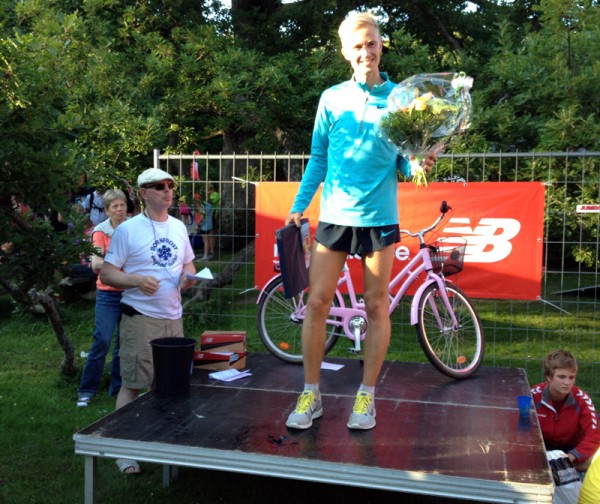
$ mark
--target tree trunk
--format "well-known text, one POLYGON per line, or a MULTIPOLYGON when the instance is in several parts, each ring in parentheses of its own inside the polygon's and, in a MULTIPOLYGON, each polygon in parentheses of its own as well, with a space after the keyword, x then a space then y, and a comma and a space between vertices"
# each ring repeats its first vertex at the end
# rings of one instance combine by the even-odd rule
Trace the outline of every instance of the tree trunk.
POLYGON ((62 374, 69 376, 75 374, 76 370, 74 364, 74 347, 66 331, 56 304, 54 300, 48 292, 31 289, 28 294, 32 301, 41 305, 44 309, 57 338, 58 342, 64 353, 61 369, 62 374))
POLYGON ((213 289, 223 287, 223 286, 233 284, 235 279, 235 275, 243 264, 247 264, 254 261, 255 251, 255 242, 251 241, 247 246, 236 253, 231 262, 227 265, 223 271, 215 275, 214 279, 202 281, 198 286, 194 287, 194 293, 192 297, 184 303, 183 307, 184 311, 190 307, 196 302, 208 300, 213 289))

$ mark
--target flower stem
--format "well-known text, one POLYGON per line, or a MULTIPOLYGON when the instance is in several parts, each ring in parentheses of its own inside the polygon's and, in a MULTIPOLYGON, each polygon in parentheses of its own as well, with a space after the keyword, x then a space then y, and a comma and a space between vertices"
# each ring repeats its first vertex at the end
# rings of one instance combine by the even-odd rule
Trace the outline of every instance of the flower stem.
POLYGON ((414 183, 418 189, 418 187, 423 186, 427 187, 428 183, 425 169, 422 165, 423 158, 419 156, 410 156, 410 165, 413 184, 414 183))

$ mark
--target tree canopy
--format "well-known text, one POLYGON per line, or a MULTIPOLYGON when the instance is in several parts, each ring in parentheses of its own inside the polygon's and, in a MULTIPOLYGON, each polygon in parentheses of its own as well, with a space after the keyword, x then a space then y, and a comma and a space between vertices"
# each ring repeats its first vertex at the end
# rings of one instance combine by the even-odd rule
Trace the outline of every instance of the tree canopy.
POLYGON ((230 10, 213 0, 49 0, 0 0, 0 133, 4 141, 0 154, 0 243, 13 245, 0 251, 0 283, 21 286, 20 294, 52 284, 56 268, 77 258, 81 251, 82 222, 70 208, 69 197, 85 174, 90 184, 121 185, 151 164, 152 149, 183 152, 307 152, 318 98, 324 88, 349 77, 349 70, 339 51, 336 28, 350 10, 370 10, 379 16, 385 40, 382 68, 397 82, 415 73, 462 70, 475 78, 473 128, 454 146, 456 150, 600 150, 599 97, 600 9, 596 0, 459 1, 437 0, 389 1, 307 0, 285 3, 279 0, 233 0, 230 10), (56 236, 46 218, 52 208, 71 224, 67 235, 56 236), (15 208, 15 201, 28 204, 32 211, 26 214, 15 208))
MULTIPOLYGON (((475 77, 473 129, 460 148, 474 150, 598 150, 600 105, 596 83, 599 75, 600 21, 597 1, 547 0, 521 2, 428 0, 361 2, 346 0, 303 0, 285 4, 279 0, 233 1, 231 11, 216 1, 181 0, 128 2, 123 0, 53 1, 48 2, 3 0, 0 21, 0 82, 4 91, 0 112, 0 126, 5 145, 1 152, 0 208, 4 223, 14 222, 11 196, 22 198, 39 213, 51 208, 64 209, 64 195, 86 173, 92 185, 98 180, 131 180, 140 169, 151 164, 151 149, 211 152, 308 152, 313 114, 322 89, 350 75, 339 53, 336 28, 347 13, 355 9, 370 9, 380 17, 386 45, 382 65, 397 82, 415 72, 462 70, 475 77)), ((14 233, 14 225, 2 225, 0 240, 7 241, 14 233)))

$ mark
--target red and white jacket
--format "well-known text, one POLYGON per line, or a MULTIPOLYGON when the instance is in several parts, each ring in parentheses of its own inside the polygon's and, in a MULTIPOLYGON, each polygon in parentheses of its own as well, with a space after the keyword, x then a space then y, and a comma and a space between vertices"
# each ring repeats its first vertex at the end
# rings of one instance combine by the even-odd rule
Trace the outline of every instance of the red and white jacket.
POLYGON ((546 382, 534 386, 531 391, 546 448, 550 450, 558 449, 568 453, 572 453, 576 458, 576 462, 584 461, 594 454, 600 446, 600 428, 597 413, 590 397, 582 390, 575 385, 567 396, 561 409, 557 412, 553 405, 546 382))

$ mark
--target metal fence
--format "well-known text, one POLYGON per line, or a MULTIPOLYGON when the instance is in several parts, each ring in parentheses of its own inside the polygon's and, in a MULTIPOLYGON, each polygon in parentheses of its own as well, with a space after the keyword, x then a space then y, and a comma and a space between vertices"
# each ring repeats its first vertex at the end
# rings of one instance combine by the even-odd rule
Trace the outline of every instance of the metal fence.
MULTIPOLYGON (((571 350, 578 359, 580 367, 578 383, 600 402, 600 322, 598 318, 600 226, 600 152, 562 152, 529 153, 513 152, 509 153, 473 153, 441 155, 429 178, 433 181, 446 181, 454 183, 536 181, 546 183, 546 198, 544 231, 544 266, 541 298, 535 301, 477 300, 485 329, 486 345, 485 365, 526 368, 531 381, 542 381, 541 360, 547 351, 561 347, 571 350)), ((212 182, 222 197, 216 220, 217 254, 207 265, 218 274, 214 282, 204 284, 185 299, 186 331, 194 337, 206 329, 247 330, 250 351, 264 351, 256 332, 256 301, 258 293, 254 284, 254 258, 255 183, 262 181, 300 181, 309 157, 304 154, 196 154, 165 154, 155 151, 154 165, 177 176, 179 197, 194 210, 195 195, 202 195, 208 182, 212 182)), ((392 343, 390 356, 404 360, 423 360, 422 351, 398 337, 399 344, 392 343)), ((406 341, 414 340, 414 331, 397 322, 393 317, 394 329, 407 334, 406 341)), ((188 219, 188 228, 192 237, 196 236, 196 226, 188 219)), ((399 320, 408 320, 408 312, 400 307, 399 320)))

